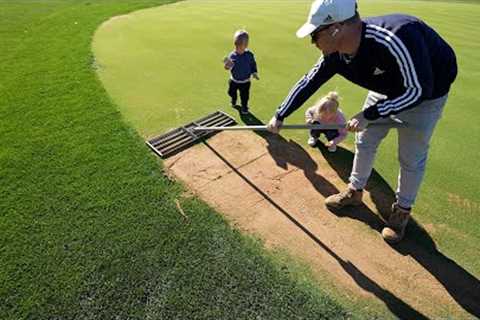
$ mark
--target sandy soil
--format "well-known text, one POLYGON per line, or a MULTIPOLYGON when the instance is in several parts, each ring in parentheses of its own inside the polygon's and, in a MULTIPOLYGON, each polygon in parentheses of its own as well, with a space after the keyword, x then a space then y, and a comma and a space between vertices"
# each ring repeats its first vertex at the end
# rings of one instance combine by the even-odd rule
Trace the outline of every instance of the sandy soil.
POLYGON ((223 132, 164 161, 169 172, 185 183, 189 189, 219 211, 236 227, 264 240, 268 248, 282 247, 291 255, 310 265, 313 272, 330 278, 340 288, 353 293, 356 297, 377 299, 397 317, 404 319, 444 318, 448 315, 458 318, 471 318, 480 317, 480 282, 460 266, 440 252, 426 230, 412 220, 407 230, 407 239, 397 246, 390 246, 382 240, 380 233, 394 196, 393 190, 377 173, 373 173, 364 196, 364 206, 333 211, 326 209, 323 203, 324 198, 345 188, 353 156, 351 152, 342 148, 331 154, 322 147, 306 150, 295 142, 286 140, 280 136, 250 132, 223 132))

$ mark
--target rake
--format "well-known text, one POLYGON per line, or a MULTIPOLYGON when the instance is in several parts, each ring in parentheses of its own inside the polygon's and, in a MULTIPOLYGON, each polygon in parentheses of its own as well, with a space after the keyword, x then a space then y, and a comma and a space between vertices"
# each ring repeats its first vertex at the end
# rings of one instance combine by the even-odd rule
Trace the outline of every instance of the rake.
POLYGON ((206 139, 219 131, 208 131, 194 132, 193 128, 200 127, 205 127, 212 126, 223 127, 235 125, 236 123, 235 119, 223 112, 217 111, 202 118, 175 129, 146 141, 146 144, 158 155, 162 158, 166 158, 175 154, 191 146, 201 139, 206 139))
MULTIPOLYGON (((192 130, 197 131, 221 131, 225 130, 230 131, 239 131, 243 130, 258 131, 268 131, 267 126, 265 125, 250 125, 246 126, 201 126, 192 128, 192 130)), ((326 125, 318 124, 300 124, 298 125, 282 125, 281 129, 304 129, 317 130, 336 129, 340 129, 345 127, 345 125, 336 125, 330 124, 326 125)))
MULTIPOLYGON (((175 129, 146 141, 146 144, 158 155, 162 158, 166 158, 175 154, 191 146, 197 142, 208 138, 221 131, 239 131, 243 130, 258 131, 267 131, 267 125, 260 125, 238 126, 234 118, 227 114, 221 111, 217 111, 200 119, 175 129)), ((290 125, 286 124, 281 127, 283 129, 303 130, 308 129, 320 130, 337 129, 344 128, 346 125, 330 124, 298 124, 290 125)), ((397 126, 403 126, 403 123, 397 123, 397 126)))

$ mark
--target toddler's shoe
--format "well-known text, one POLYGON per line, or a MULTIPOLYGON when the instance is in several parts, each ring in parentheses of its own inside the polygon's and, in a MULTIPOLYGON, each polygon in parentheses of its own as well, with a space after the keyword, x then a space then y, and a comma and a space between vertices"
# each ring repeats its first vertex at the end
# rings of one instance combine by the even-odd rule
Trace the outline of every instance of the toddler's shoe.
POLYGON ((336 152, 337 148, 338 147, 334 144, 328 147, 328 151, 334 153, 332 152, 336 152))
POLYGON ((240 112, 242 115, 247 115, 249 114, 249 110, 248 107, 241 107, 240 112))
POLYGON ((310 147, 315 147, 318 141, 318 139, 312 136, 309 137, 307 142, 310 147))

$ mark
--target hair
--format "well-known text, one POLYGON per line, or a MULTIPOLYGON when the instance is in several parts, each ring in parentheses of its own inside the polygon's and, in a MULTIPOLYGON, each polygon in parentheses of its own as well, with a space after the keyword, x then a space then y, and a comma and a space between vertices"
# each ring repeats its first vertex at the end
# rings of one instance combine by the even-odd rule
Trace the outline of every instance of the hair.
POLYGON ((249 38, 249 35, 247 31, 243 29, 242 29, 235 31, 233 38, 235 46, 236 45, 244 42, 248 42, 249 38))
POLYGON ((339 101, 340 97, 336 91, 331 91, 326 95, 318 100, 316 104, 315 103, 316 109, 314 114, 315 118, 319 118, 320 116, 326 112, 335 112, 338 110, 339 106, 339 101), (333 102, 333 105, 332 103, 328 102, 333 102))

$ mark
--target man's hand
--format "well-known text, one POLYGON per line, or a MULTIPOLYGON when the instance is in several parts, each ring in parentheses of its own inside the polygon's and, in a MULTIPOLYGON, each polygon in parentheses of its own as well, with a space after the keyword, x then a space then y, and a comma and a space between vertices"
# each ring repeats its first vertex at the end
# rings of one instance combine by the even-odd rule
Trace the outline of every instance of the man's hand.
POLYGON ((369 122, 364 116, 362 111, 354 116, 347 122, 346 127, 347 130, 352 132, 356 132, 363 131, 367 126, 369 122))
POLYGON ((268 131, 272 132, 273 133, 278 134, 282 125, 282 121, 278 120, 274 115, 271 120, 269 122, 267 126, 268 131))
POLYGON ((252 74, 253 78, 255 78, 256 80, 260 80, 260 79, 258 75, 258 73, 254 73, 252 74))

